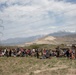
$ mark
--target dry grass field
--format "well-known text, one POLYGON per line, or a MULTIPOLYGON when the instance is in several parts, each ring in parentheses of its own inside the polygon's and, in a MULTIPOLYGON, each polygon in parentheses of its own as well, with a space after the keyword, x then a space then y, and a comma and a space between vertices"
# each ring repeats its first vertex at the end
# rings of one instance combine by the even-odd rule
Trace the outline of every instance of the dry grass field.
POLYGON ((39 59, 32 57, 7 57, 9 58, 5 57, 0 57, 0 75, 76 75, 76 60, 72 60, 65 58, 59 58, 53 57, 50 59, 39 59))

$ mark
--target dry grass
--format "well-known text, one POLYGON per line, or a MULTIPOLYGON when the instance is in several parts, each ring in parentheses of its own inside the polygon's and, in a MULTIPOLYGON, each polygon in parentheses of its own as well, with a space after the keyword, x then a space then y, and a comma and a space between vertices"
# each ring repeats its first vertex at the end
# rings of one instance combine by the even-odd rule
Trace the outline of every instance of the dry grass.
POLYGON ((53 57, 52 59, 39 59, 27 57, 9 57, 11 58, 4 57, 0 57, 0 75, 76 75, 76 60, 72 60, 65 58, 57 58, 53 57))

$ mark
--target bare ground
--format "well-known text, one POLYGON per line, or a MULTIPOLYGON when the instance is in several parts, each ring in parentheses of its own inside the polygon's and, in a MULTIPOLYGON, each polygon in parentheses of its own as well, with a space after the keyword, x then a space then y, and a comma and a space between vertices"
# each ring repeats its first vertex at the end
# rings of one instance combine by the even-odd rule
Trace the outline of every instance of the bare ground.
POLYGON ((76 75, 76 60, 72 60, 65 58, 54 58, 56 57, 49 59, 39 59, 27 57, 26 59, 26 57, 20 58, 22 57, 16 58, 18 57, 14 58, 15 57, 8 58, 4 57, 0 57, 0 75, 76 75))

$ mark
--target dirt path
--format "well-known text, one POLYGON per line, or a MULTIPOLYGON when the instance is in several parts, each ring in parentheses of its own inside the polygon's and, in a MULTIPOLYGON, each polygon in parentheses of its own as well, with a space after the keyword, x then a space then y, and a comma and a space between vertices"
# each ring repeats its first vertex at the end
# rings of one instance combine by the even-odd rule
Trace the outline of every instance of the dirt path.
MULTIPOLYGON (((59 65, 61 61, 57 62, 54 66, 55 67, 50 68, 47 68, 48 65, 46 65, 39 70, 36 70, 29 73, 26 73, 26 75, 30 75, 30 73, 37 74, 42 73, 40 72, 51 71, 61 69, 65 69, 69 67, 65 65, 59 65)), ((34 67, 29 68, 32 69, 34 67)), ((34 66, 35 67, 38 65, 34 66)))
MULTIPOLYGON (((65 69, 69 67, 64 65, 62 66, 58 66, 57 68, 57 66, 53 68, 48 68, 40 70, 33 71, 32 73, 36 74, 47 71, 51 71, 61 69, 65 69)), ((27 75, 31 75, 28 73, 24 74, 27 75)))
POLYGON ((67 66, 60 66, 58 67, 50 68, 41 70, 37 70, 32 73, 37 74, 38 74, 38 73, 46 71, 50 71, 55 70, 68 68, 67 66))

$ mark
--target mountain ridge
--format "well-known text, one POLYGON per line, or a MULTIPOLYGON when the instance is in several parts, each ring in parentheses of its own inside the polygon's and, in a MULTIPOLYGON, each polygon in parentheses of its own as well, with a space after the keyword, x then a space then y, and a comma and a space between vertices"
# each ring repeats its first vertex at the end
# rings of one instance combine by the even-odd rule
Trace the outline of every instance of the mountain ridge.
POLYGON ((54 43, 59 44, 66 42, 66 41, 70 42, 68 41, 71 40, 74 42, 75 39, 76 41, 76 33, 74 32, 75 33, 63 31, 59 31, 57 32, 51 33, 47 35, 41 35, 33 36, 25 38, 26 37, 20 38, 21 37, 16 38, 12 38, 2 41, 2 45, 24 45, 31 44, 40 43, 41 45, 41 42, 40 41, 44 42, 42 44, 46 44, 44 43, 51 44, 56 44, 54 43), (73 40, 73 38, 74 38, 74 39, 73 40), (45 41, 45 39, 46 39, 46 40, 45 41), (52 41, 52 39, 53 39, 53 40, 52 41))

